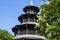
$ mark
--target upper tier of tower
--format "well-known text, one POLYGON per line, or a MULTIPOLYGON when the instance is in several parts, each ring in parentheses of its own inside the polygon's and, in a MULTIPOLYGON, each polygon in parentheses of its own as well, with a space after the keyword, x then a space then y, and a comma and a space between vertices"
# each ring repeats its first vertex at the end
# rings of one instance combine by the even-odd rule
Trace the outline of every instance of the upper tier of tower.
POLYGON ((36 22, 37 18, 38 19, 37 15, 38 17, 37 13, 39 12, 39 8, 33 5, 33 2, 31 0, 30 5, 24 7, 23 10, 26 14, 20 15, 18 18, 18 19, 21 23, 30 22, 36 22))
POLYGON ((39 8, 33 5, 33 2, 31 1, 30 5, 24 7, 23 10, 25 13, 33 14, 37 14, 39 12, 39 8))

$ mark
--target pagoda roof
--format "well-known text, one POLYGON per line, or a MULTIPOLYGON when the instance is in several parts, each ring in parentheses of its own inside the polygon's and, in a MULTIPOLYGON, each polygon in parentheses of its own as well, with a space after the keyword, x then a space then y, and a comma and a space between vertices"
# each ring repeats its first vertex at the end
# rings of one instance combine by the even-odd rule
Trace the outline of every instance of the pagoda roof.
POLYGON ((40 9, 41 8, 39 8, 35 6, 32 6, 28 5, 30 6, 25 6, 23 9, 24 12, 27 12, 27 10, 33 10, 37 12, 38 13, 40 9))
POLYGON ((36 14, 31 14, 27 13, 29 14, 23 14, 18 17, 18 18, 24 16, 33 15, 38 18, 36 14))

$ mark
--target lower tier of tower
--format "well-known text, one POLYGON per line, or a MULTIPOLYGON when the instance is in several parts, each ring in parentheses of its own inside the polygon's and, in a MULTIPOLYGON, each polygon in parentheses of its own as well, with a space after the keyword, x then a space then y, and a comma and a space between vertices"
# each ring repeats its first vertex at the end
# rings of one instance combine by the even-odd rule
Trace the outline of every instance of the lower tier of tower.
POLYGON ((39 29, 37 28, 36 30, 35 25, 35 24, 24 24, 20 25, 16 25, 16 26, 12 28, 13 33, 14 31, 15 36, 18 35, 30 34, 33 35, 39 35, 39 29))

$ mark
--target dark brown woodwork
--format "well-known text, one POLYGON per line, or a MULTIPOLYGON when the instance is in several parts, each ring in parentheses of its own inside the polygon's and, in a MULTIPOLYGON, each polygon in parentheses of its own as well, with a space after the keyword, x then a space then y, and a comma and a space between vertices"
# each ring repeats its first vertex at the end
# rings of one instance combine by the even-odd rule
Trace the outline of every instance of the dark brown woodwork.
POLYGON ((20 37, 21 35, 24 35, 24 36, 22 36, 22 38, 21 39, 19 38, 18 39, 13 39, 13 40, 42 40, 42 39, 37 39, 37 37, 40 38, 39 36, 34 37, 34 35, 39 35, 38 31, 39 32, 39 29, 37 29, 35 27, 37 19, 39 18, 37 16, 38 14, 37 13, 39 12, 39 8, 35 6, 27 6, 23 8, 23 10, 26 14, 23 14, 18 17, 18 20, 21 24, 17 25, 16 26, 12 28, 12 30, 14 33, 15 36, 19 35, 18 37, 20 37), (33 35, 32 39, 30 37, 29 38, 28 37, 24 37, 25 35, 30 35, 30 36, 33 35), (36 39, 33 38, 36 38, 36 39), (24 37, 24 38, 23 38, 24 37), (29 38, 30 38, 30 39, 29 38))

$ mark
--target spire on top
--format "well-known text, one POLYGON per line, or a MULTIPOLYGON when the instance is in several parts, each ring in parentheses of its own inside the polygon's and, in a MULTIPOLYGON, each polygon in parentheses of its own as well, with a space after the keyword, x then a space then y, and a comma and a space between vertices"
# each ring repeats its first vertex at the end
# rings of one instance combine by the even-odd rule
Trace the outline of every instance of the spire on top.
POLYGON ((31 0, 30 5, 31 6, 33 6, 33 1, 31 0))

